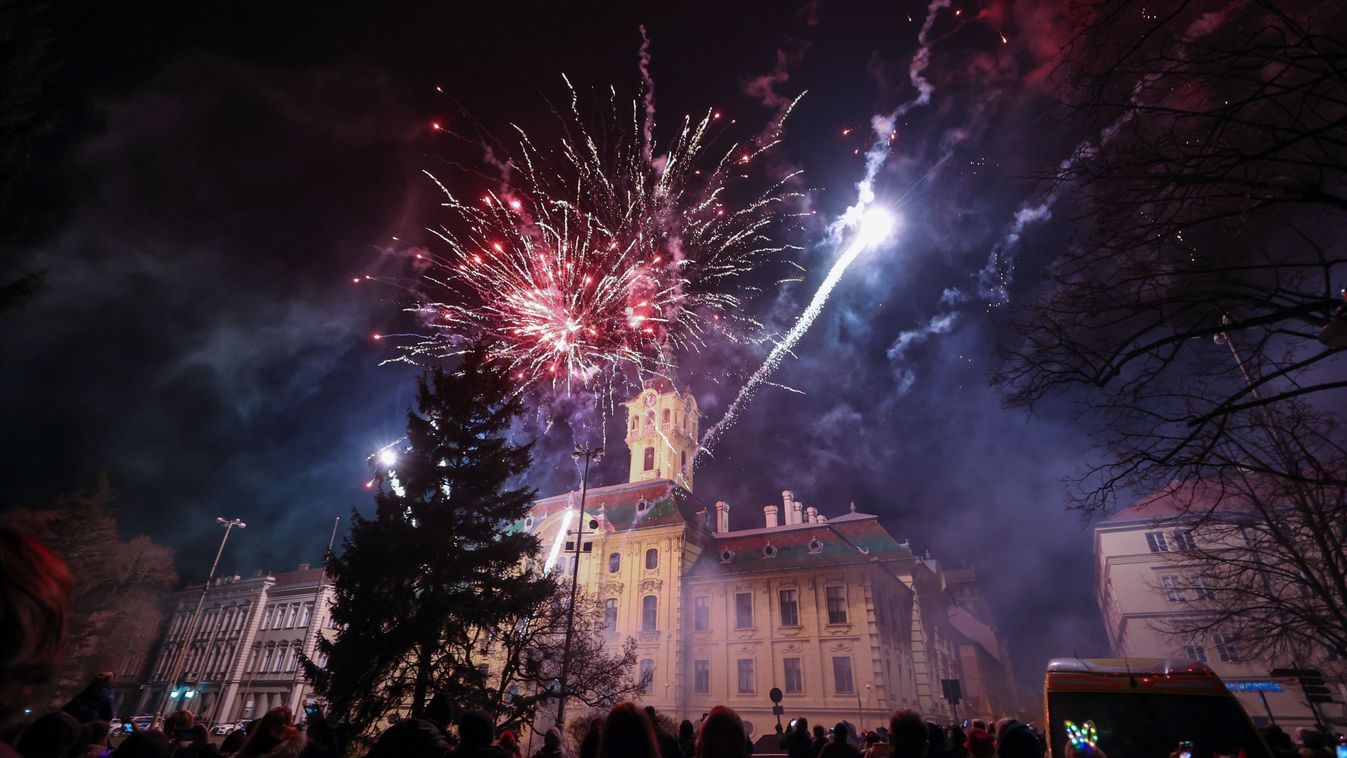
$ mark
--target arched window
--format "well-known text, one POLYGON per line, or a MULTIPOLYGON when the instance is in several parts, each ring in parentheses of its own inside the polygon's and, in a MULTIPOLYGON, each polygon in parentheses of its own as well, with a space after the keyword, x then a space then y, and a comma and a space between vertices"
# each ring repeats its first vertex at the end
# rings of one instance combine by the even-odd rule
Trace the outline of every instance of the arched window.
POLYGON ((275 649, 272 644, 268 644, 265 649, 260 666, 256 667, 258 672, 265 672, 270 668, 275 649))
POLYGON ((658 600, 656 596, 652 595, 648 595, 642 598, 642 631, 653 631, 657 630, 657 610, 658 600))
POLYGON ((620 553, 614 552, 610 554, 608 562, 608 573, 617 573, 620 569, 620 553))
POLYGON ((662 418, 664 424, 669 424, 671 419, 671 410, 667 408, 663 410, 663 420, 662 418))
POLYGON ((685 470, 687 465, 687 460, 686 451, 680 451, 680 469, 685 470))
POLYGON ((657 549, 651 548, 646 551, 645 556, 645 568, 652 570, 658 568, 658 553, 657 549))
POLYGON ((652 427, 655 425, 655 421, 656 417, 654 411, 649 411, 646 416, 646 427, 652 427))
POLYGON ((655 466, 654 463, 655 451, 654 447, 646 447, 643 454, 643 470, 648 471, 653 470, 655 466))
POLYGON ((634 413, 631 418, 630 426, 633 431, 638 428, 639 418, 634 413))
POLYGON ((282 642, 277 646, 275 655, 273 661, 272 672, 278 672, 282 671, 288 652, 288 642, 282 642))
POLYGON ((618 602, 616 598, 607 598, 604 604, 604 623, 603 628, 611 631, 616 629, 618 606, 618 602))

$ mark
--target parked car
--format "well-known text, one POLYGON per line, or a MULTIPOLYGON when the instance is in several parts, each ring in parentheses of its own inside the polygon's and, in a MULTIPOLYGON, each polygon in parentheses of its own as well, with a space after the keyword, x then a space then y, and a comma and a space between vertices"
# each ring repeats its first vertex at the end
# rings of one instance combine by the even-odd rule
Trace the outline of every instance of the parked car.
POLYGON ((241 726, 242 722, 222 722, 210 727, 209 731, 211 735, 225 736, 242 727, 241 726))
POLYGON ((147 715, 141 715, 132 717, 131 721, 134 725, 137 731, 151 729, 154 722, 154 717, 147 715))

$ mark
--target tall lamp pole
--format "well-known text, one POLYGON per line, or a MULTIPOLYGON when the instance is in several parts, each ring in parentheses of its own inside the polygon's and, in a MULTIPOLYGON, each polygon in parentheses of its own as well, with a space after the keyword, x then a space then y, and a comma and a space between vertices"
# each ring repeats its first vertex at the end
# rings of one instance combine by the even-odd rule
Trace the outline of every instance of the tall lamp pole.
POLYGON ((176 688, 178 679, 181 675, 187 659, 186 653, 190 649, 207 593, 215 574, 230 533, 233 528, 245 528, 246 524, 240 519, 227 519, 218 516, 216 520, 225 530, 215 557, 201 591, 195 608, 184 630, 182 644, 174 656, 174 661, 165 685, 165 691, 156 715, 156 720, 161 724, 172 695, 176 688))
POLYGON ((564 731, 564 717, 566 700, 568 696, 568 680, 571 644, 573 635, 574 607, 577 598, 579 558, 581 554, 585 512, 585 502, 587 491, 587 482, 590 463, 601 460, 603 451, 602 447, 591 448, 577 445, 572 458, 578 461, 583 458, 582 485, 572 570, 572 583, 567 618, 566 632, 564 640, 557 720, 558 729, 564 731))

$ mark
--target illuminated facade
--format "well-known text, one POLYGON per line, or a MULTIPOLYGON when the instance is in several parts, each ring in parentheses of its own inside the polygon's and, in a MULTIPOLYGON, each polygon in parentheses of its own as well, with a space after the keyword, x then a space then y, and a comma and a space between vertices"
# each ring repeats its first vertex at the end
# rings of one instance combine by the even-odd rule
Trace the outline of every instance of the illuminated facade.
MULTIPOLYGON (((843 719, 870 729, 885 722, 894 708, 911 706, 933 720, 950 720, 955 713, 941 698, 941 679, 962 679, 965 697, 957 715, 1000 716, 1015 711, 1004 647, 986 618, 970 625, 976 611, 950 593, 948 575, 933 558, 917 556, 885 530, 875 516, 854 510, 829 518, 783 491, 781 504, 764 506, 758 528, 731 530, 729 503, 704 504, 691 493, 691 474, 684 470, 697 440, 696 404, 689 394, 660 379, 628 403, 627 442, 632 454, 629 483, 588 489, 578 553, 574 531, 579 492, 539 500, 522 526, 538 535, 553 570, 569 578, 578 554, 581 587, 598 597, 605 608, 606 634, 614 646, 630 636, 638 642, 641 671, 651 672, 651 684, 640 700, 676 718, 696 720, 718 703, 732 706, 758 736, 776 730, 768 694, 774 686, 783 690, 784 721, 801 715, 828 726, 843 719), (981 665, 976 681, 964 674, 965 659, 981 665), (961 631, 960 626, 984 633, 979 640, 961 631)), ((970 569, 964 569, 964 592, 971 598, 976 591, 970 569)))

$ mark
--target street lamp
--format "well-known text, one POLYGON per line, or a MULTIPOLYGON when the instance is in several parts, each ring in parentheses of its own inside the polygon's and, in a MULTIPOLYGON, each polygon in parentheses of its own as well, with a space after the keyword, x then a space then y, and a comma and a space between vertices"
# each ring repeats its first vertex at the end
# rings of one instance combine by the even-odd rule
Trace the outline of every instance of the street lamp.
POLYGON ((577 444, 572 456, 575 461, 584 460, 581 495, 574 548, 575 552, 572 569, 572 583, 563 650, 562 668, 560 677, 559 700, 557 715, 557 726, 564 734, 564 715, 566 699, 568 695, 568 677, 570 661, 570 651, 573 634, 574 608, 577 596, 579 559, 582 548, 583 531, 585 527, 584 512, 589 468, 591 463, 601 460, 603 452, 602 447, 590 448, 577 444))
POLYGON ((181 646, 174 656, 174 662, 165 685, 165 692, 156 716, 158 722, 162 722, 172 694, 176 693, 177 680, 181 675, 186 662, 186 651, 190 649, 198 620, 203 608, 206 595, 217 569, 220 558, 232 528, 246 528, 246 524, 240 519, 228 519, 216 517, 217 523, 223 526, 225 530, 215 557, 198 599, 196 606, 184 630, 181 646))

